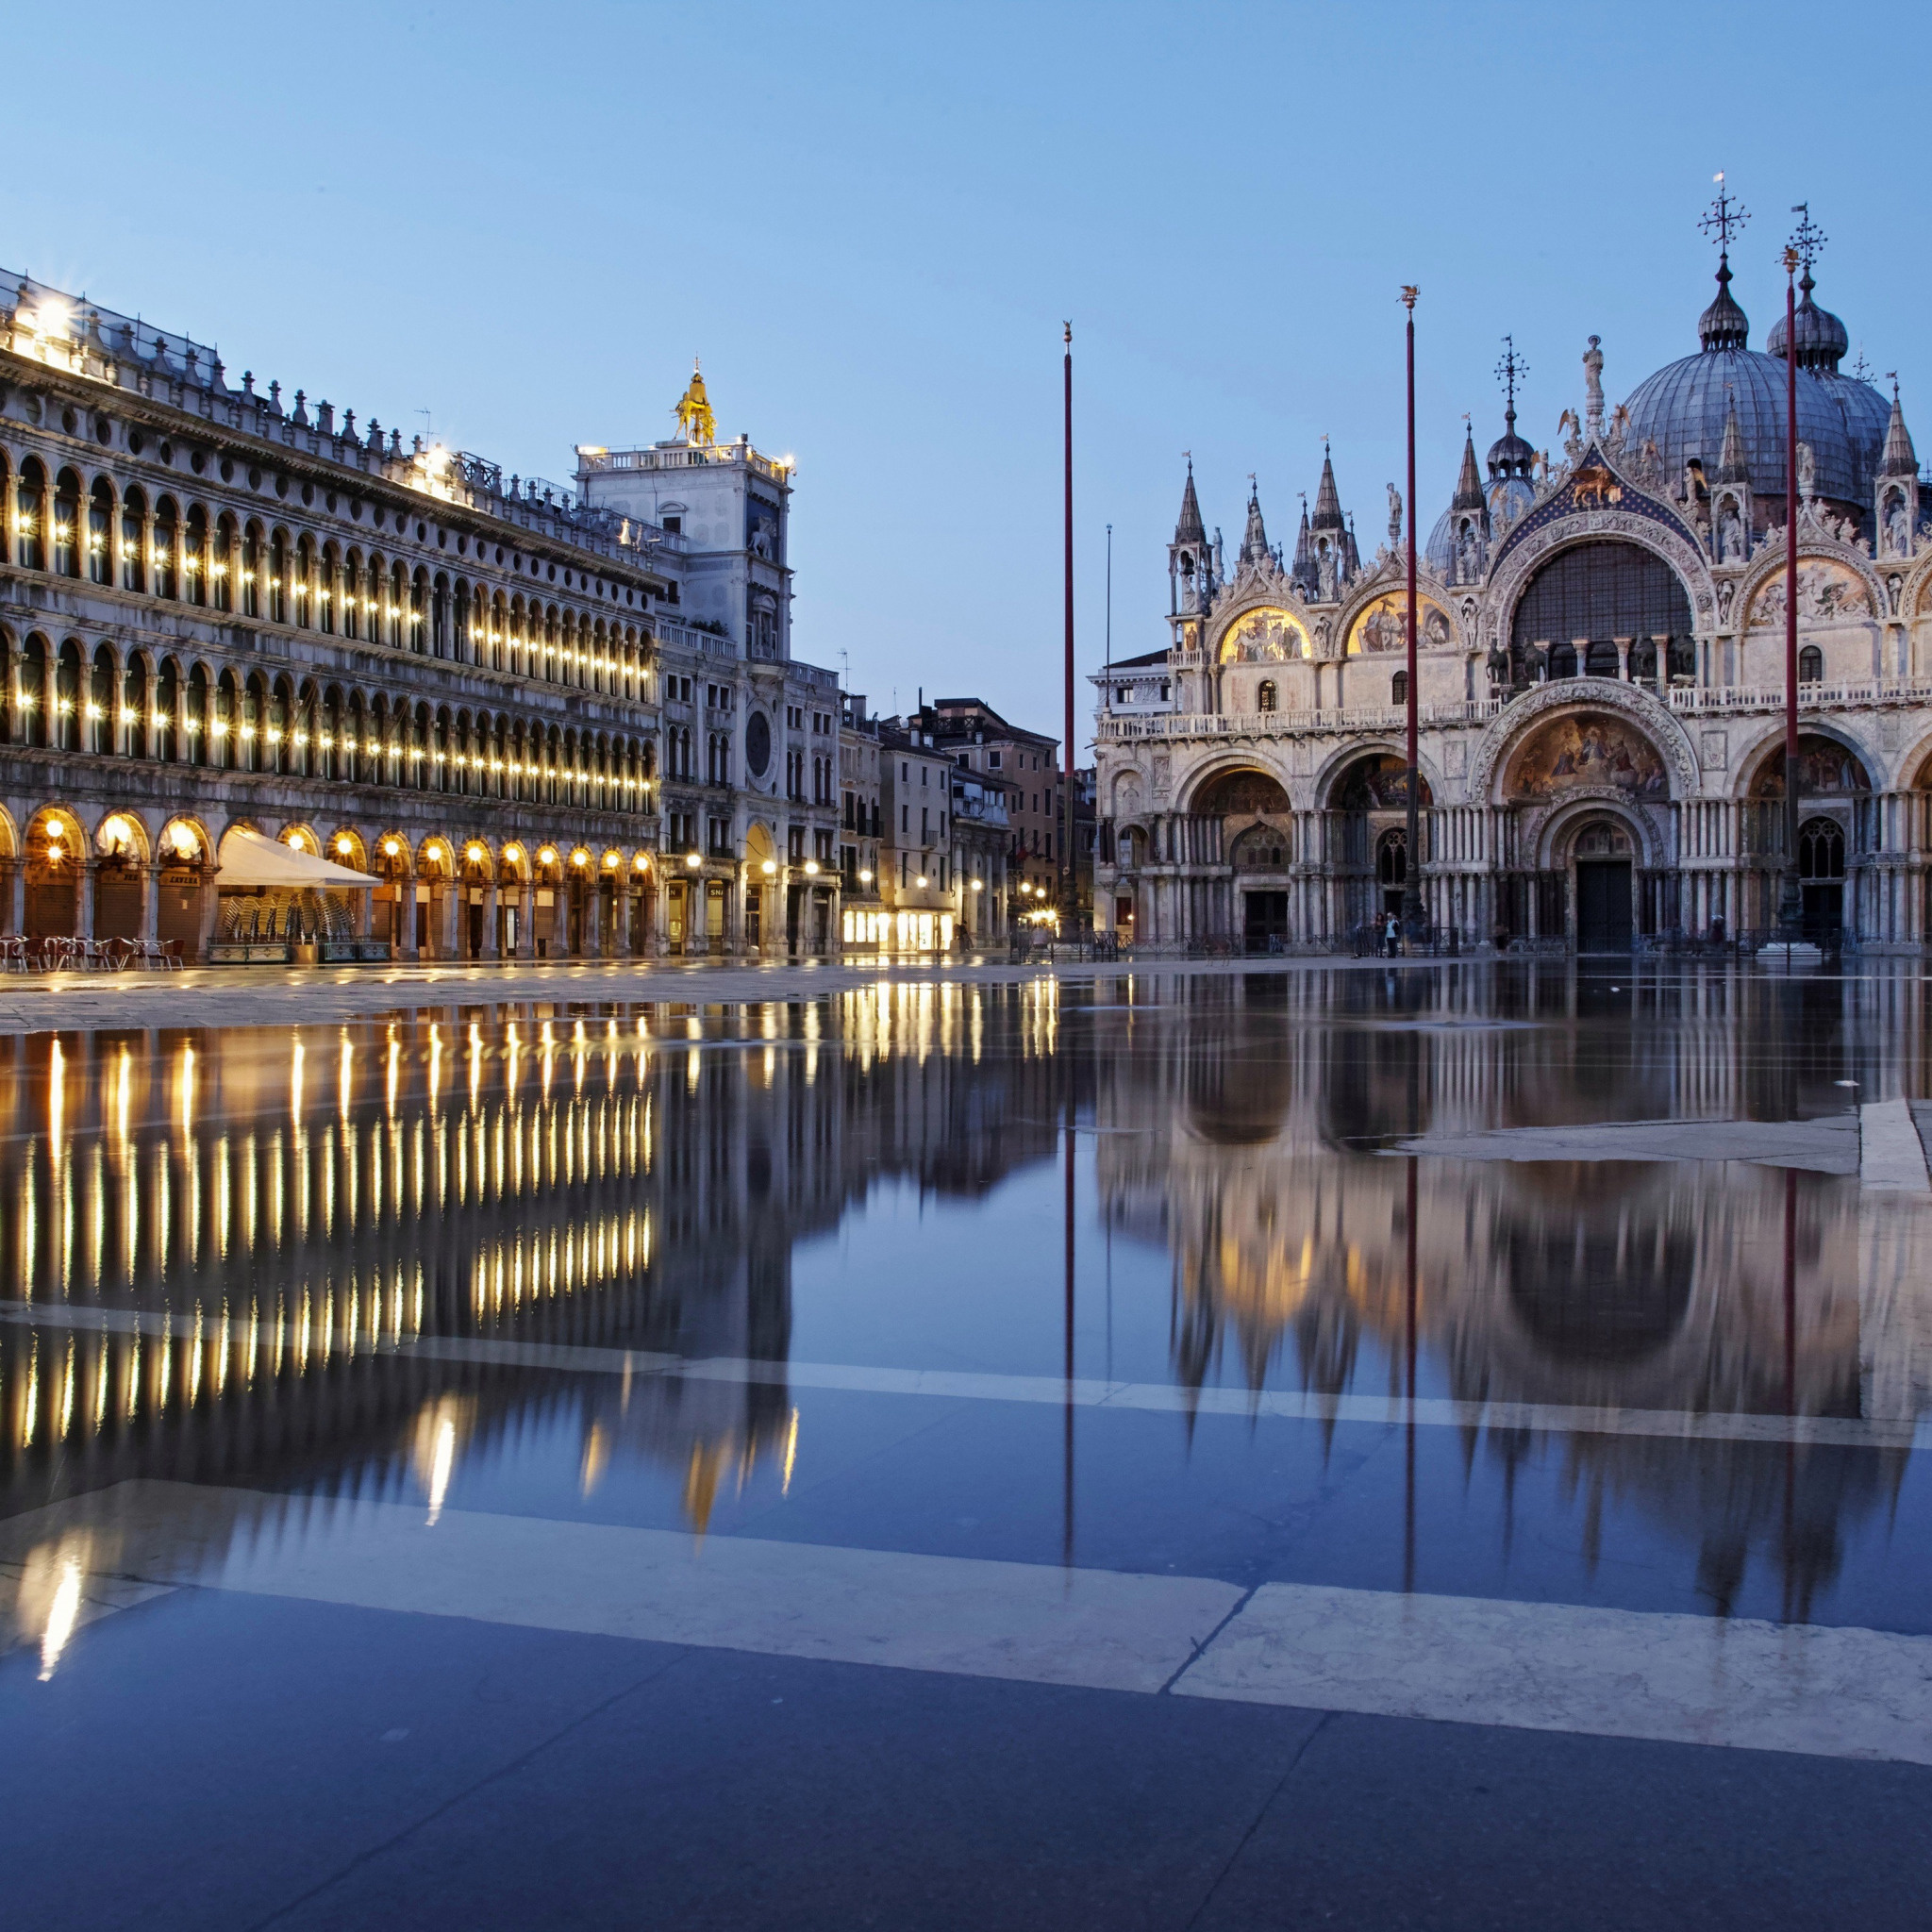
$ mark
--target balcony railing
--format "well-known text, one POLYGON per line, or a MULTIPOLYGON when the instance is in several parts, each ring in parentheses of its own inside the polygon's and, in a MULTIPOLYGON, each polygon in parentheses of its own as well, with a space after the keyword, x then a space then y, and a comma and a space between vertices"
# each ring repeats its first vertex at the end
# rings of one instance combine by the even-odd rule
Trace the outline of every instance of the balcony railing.
MULTIPOLYGON (((1857 681, 1800 683, 1797 691, 1800 710, 1854 707, 1874 704, 1923 703, 1932 700, 1932 679, 1879 679, 1857 681)), ((1674 710, 1690 713, 1781 710, 1786 700, 1783 685, 1753 687, 1674 688, 1667 692, 1667 702, 1674 710)))
MULTIPOLYGON (((1115 741, 1179 737, 1233 737, 1400 730, 1407 724, 1406 707, 1388 705, 1241 713, 1101 714, 1097 735, 1115 741)), ((1801 710, 1932 702, 1932 678, 1807 683, 1799 686, 1798 698, 1801 710)), ((1781 710, 1786 700, 1783 686, 1698 688, 1667 687, 1660 697, 1675 713, 1699 715, 1781 710)), ((1498 717, 1512 698, 1491 697, 1419 707, 1419 723, 1424 726, 1480 724, 1498 717)), ((1557 681, 1577 686, 1579 699, 1592 684, 1616 684, 1622 680, 1581 677, 1557 681)))
MULTIPOLYGON (((1102 716, 1098 735, 1107 739, 1130 740, 1182 736, 1221 737, 1395 730, 1402 728, 1407 716, 1405 706, 1388 705, 1315 709, 1284 709, 1249 713, 1170 713, 1148 716, 1102 716)), ((1419 717, 1423 725, 1481 724, 1498 715, 1505 702, 1497 697, 1420 707, 1419 717)))
POLYGON ((578 447, 580 473, 603 470, 642 472, 661 472, 700 467, 742 465, 780 484, 789 481, 792 466, 763 456, 745 442, 720 445, 694 445, 676 443, 668 446, 617 451, 578 447))

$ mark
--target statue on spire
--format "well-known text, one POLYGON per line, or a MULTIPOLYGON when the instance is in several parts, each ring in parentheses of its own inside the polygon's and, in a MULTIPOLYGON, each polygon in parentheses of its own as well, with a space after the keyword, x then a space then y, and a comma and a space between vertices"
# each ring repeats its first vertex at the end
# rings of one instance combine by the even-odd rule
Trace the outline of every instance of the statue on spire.
POLYGON ((708 401, 698 360, 694 356, 692 375, 687 389, 675 406, 675 414, 682 439, 692 445, 710 445, 716 442, 715 418, 708 401))

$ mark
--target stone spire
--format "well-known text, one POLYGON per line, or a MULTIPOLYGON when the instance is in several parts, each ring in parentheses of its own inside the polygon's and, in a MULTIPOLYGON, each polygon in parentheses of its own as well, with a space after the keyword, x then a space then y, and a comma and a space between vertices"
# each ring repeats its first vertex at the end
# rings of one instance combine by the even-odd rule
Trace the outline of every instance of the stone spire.
POLYGON ((1344 527, 1344 519, 1341 509, 1328 445, 1324 439, 1324 459, 1311 527, 1316 531, 1341 532, 1344 527))
POLYGON ((1880 470, 1885 476, 1915 476, 1918 468, 1914 446, 1903 416, 1897 383, 1894 377, 1892 403, 1880 470))
POLYGON ((1266 564, 1272 559, 1257 490, 1251 476, 1251 493, 1248 506, 1246 528, 1240 557, 1241 564, 1266 564))
POLYGON ((1741 430, 1733 395, 1729 399, 1716 477, 1719 482, 1740 483, 1749 481, 1749 473, 1745 456, 1741 430))
POLYGON ((1457 511, 1484 509, 1486 501, 1473 444, 1473 430, 1466 427, 1465 445, 1457 485, 1452 507, 1457 511))
POLYGON ((1191 461, 1190 457, 1182 503, 1174 539, 1174 545, 1191 544, 1198 547, 1206 544, 1206 535, 1195 489, 1191 461))
POLYGON ((1309 516, 1305 495, 1301 504, 1299 531, 1291 574, 1298 583, 1306 583, 1312 580, 1313 565, 1310 539, 1309 516))

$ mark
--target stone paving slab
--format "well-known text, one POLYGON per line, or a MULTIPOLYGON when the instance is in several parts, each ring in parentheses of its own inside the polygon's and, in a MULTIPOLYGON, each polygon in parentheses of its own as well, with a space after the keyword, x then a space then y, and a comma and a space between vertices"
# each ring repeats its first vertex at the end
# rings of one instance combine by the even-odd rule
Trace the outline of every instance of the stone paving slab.
POLYGON ((1860 1169, 1859 1118, 1851 1114, 1809 1121, 1774 1123, 1737 1120, 1620 1123, 1510 1128, 1463 1135, 1426 1136, 1398 1143, 1391 1152, 1452 1158, 1523 1161, 1698 1160, 1740 1161, 1835 1174, 1857 1175, 1860 1169))

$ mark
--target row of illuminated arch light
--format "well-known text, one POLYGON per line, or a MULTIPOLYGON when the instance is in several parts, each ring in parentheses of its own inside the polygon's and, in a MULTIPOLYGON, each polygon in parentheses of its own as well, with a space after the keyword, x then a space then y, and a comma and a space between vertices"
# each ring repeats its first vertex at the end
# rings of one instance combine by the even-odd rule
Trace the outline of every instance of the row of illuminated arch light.
POLYGON ((370 552, 263 525, 160 494, 151 508, 139 485, 119 491, 108 475, 95 476, 83 500, 81 478, 69 467, 57 473, 50 498, 46 471, 36 457, 23 459, 9 483, 8 455, 0 449, 0 500, 10 501, 11 554, 17 566, 208 608, 465 661, 518 675, 635 699, 648 699, 650 634, 641 625, 491 588, 370 552))
MULTIPOLYGON (((574 880, 627 878, 641 886, 662 869, 698 868, 699 854, 670 860, 651 848, 513 840, 502 842, 431 833, 414 840, 398 826, 371 835, 345 824, 325 834, 308 822, 288 824, 275 836, 291 848, 379 878, 558 885, 574 880)), ((92 836, 73 809, 50 805, 35 812, 22 835, 7 813, 0 809, 0 858, 25 854, 30 874, 92 860, 109 868, 153 863, 164 868, 203 870, 216 859, 221 848, 205 821, 188 814, 171 817, 153 832, 139 813, 124 808, 107 813, 92 836)), ((249 820, 237 820, 228 829, 258 829, 249 820)))
POLYGON ((455 708, 258 671, 244 674, 133 650, 121 657, 106 642, 91 653, 74 637, 55 648, 43 633, 32 632, 19 644, 0 626, 1 743, 229 770, 629 811, 649 810, 657 774, 654 742, 636 734, 584 731, 486 709, 455 708))

